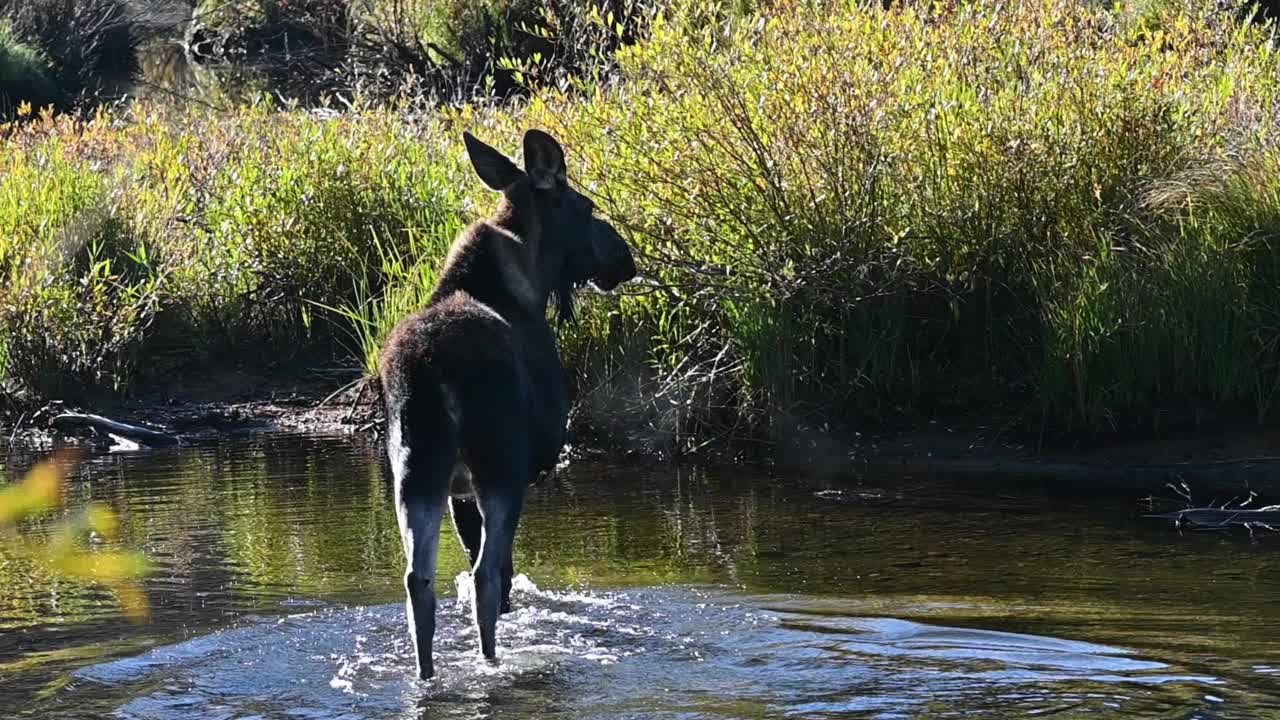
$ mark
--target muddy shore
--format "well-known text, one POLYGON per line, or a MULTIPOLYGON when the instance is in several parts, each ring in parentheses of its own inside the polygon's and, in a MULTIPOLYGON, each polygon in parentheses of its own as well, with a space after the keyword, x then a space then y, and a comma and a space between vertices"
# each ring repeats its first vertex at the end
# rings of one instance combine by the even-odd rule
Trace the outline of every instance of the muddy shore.
POLYGON ((106 398, 77 402, 13 402, 0 417, 0 438, 13 450, 36 450, 58 444, 110 445, 112 440, 88 428, 67 431, 53 426, 53 419, 66 413, 90 413, 169 434, 182 442, 194 443, 229 434, 273 431, 327 433, 373 432, 380 420, 377 392, 355 372, 296 373, 291 375, 230 371, 215 374, 198 383, 173 385, 124 399, 106 398))
MULTIPOLYGON (((1147 490, 1185 484, 1203 493, 1255 492, 1280 500, 1280 428, 1238 428, 1172 433, 1162 438, 1037 449, 1018 443, 1004 422, 967 425, 932 422, 905 432, 837 437, 811 430, 753 454, 712 449, 698 459, 720 463, 728 461, 765 461, 784 469, 832 479, 864 476, 946 474, 981 478, 1022 477, 1029 481, 1082 483, 1120 490, 1147 490)), ((362 435, 376 440, 382 424, 377 385, 363 381, 358 373, 341 371, 267 376, 236 371, 223 373, 197 385, 172 387, 124 400, 84 403, 49 402, 9 408, 0 425, 0 441, 8 452, 40 452, 59 445, 81 445, 106 450, 119 443, 101 431, 51 421, 67 413, 91 413, 161 432, 183 443, 198 443, 234 433, 283 432, 362 435)), ((668 457, 598 436, 580 422, 570 429, 572 452, 579 456, 606 453, 641 454, 657 461, 668 457)))

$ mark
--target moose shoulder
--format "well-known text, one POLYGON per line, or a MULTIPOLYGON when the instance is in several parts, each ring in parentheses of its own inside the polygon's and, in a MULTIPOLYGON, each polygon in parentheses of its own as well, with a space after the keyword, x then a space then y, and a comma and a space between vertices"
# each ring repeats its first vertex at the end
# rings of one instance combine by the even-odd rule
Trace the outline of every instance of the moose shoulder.
POLYGON ((468 155, 482 182, 502 195, 495 213, 465 229, 453 243, 426 308, 402 320, 392 332, 379 358, 387 415, 387 448, 395 485, 397 516, 407 562, 405 581, 409 630, 415 645, 419 677, 432 677, 436 598, 434 583, 440 527, 446 504, 472 564, 475 616, 483 657, 495 659, 494 631, 498 614, 509 610, 512 569, 512 546, 527 487, 539 473, 553 469, 563 446, 568 407, 563 369, 545 310, 553 296, 560 319, 572 319, 574 290, 589 282, 607 292, 636 275, 630 248, 609 223, 595 217, 592 202, 568 184, 563 151, 557 141, 542 131, 528 130, 523 139, 524 171, 492 147, 464 132, 468 155))

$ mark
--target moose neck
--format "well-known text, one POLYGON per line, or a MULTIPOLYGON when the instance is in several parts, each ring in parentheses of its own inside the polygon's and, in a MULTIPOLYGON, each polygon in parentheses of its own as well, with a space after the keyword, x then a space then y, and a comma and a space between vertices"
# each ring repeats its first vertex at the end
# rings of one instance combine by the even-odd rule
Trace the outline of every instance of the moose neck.
POLYGON ((513 188, 501 201, 498 207, 490 218, 489 223, 510 233, 522 241, 531 261, 532 281, 540 301, 544 302, 551 293, 560 289, 561 284, 562 264, 557 257, 553 257, 551 244, 543 241, 547 238, 544 229, 546 221, 531 190, 527 188, 513 188))
POLYGON ((433 302, 459 291, 465 292, 511 319, 513 313, 543 321, 548 297, 555 294, 558 314, 564 319, 572 314, 572 287, 563 283, 563 257, 548 239, 542 214, 530 195, 512 197, 509 191, 495 211, 487 220, 473 224, 455 242, 446 260, 432 298, 433 302))

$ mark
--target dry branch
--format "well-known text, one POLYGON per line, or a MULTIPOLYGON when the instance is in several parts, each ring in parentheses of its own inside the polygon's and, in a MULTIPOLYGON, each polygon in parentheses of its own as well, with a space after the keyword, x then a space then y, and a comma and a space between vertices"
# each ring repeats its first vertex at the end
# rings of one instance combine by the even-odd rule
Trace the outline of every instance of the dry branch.
POLYGON ((51 424, 60 429, 79 427, 88 427, 103 433, 124 438, 149 447, 173 447, 182 443, 178 436, 155 430, 112 420, 98 415, 74 413, 64 413, 51 419, 51 424))

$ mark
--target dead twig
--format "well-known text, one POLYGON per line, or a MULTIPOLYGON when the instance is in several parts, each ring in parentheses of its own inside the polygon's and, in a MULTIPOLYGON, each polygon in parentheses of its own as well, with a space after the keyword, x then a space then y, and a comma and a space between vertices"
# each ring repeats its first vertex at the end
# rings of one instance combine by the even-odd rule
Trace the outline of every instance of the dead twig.
POLYGON ((19 417, 9 438, 8 443, 9 450, 11 451, 23 421, 25 420, 27 413, 23 412, 19 417))
POLYGON ((1252 534, 1254 528, 1272 529, 1280 523, 1280 505, 1273 505, 1251 510, 1240 508, 1225 509, 1209 507, 1185 509, 1167 513, 1149 514, 1143 517, 1173 520, 1176 526, 1199 530, 1223 530, 1233 528, 1245 528, 1252 534))
POLYGON ((348 411, 343 420, 344 424, 350 424, 354 416, 357 407, 362 401, 372 381, 370 378, 363 378, 359 390, 355 398, 350 405, 348 411))
POLYGON ((330 394, 318 403, 313 412, 318 410, 326 406, 331 401, 339 395, 360 383, 365 382, 366 378, 361 377, 342 386, 330 394))

